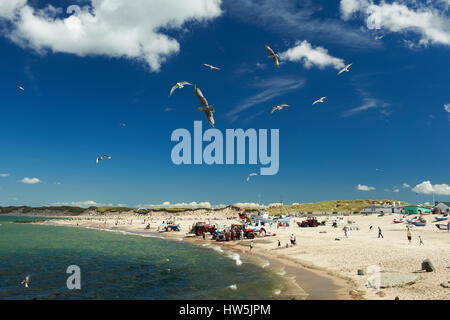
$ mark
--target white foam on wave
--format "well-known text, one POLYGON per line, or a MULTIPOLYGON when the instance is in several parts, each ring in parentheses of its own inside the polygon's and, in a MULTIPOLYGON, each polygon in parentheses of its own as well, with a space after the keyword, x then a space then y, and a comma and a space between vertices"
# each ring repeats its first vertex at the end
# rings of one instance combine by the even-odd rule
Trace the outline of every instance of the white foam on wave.
POLYGON ((286 271, 282 270, 279 272, 277 273, 282 276, 286 274, 286 271))
POLYGON ((276 289, 274 292, 275 295, 279 295, 281 292, 281 290, 280 289, 276 289))
POLYGON ((237 285, 235 284, 233 284, 228 287, 233 290, 237 290, 237 285))
POLYGON ((263 268, 264 268, 270 265, 270 262, 268 261, 264 261, 261 266, 263 268))
POLYGON ((213 249, 216 251, 224 253, 222 252, 224 252, 222 248, 218 246, 212 246, 212 250, 213 249))
POLYGON ((240 266, 241 264, 242 266, 242 260, 241 262, 240 255, 238 253, 230 252, 228 252, 227 256, 236 262, 236 265, 240 266))

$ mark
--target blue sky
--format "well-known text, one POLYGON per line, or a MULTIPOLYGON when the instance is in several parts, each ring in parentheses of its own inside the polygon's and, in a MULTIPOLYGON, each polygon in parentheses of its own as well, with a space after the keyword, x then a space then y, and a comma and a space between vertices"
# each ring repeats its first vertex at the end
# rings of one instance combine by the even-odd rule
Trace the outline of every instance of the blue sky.
POLYGON ((0 205, 34 205, 91 203, 149 207, 168 201, 172 203, 208 202, 212 205, 238 203, 273 202, 312 202, 336 199, 394 199, 412 202, 431 202, 433 192, 436 199, 450 201, 449 139, 450 119, 450 50, 450 22, 448 4, 443 0, 432 5, 413 1, 371 2, 382 18, 378 31, 369 29, 365 1, 241 1, 197 0, 187 3, 176 1, 135 1, 105 0, 95 8, 90 1, 50 1, 0 0, 0 90, 3 119, 0 129, 0 205), (228 128, 280 129, 280 169, 277 175, 252 177, 247 183, 247 174, 259 171, 259 165, 173 165, 170 156, 174 143, 169 140, 173 130, 183 127, 193 132, 193 121, 201 120, 205 129, 209 126, 204 115, 197 111, 199 104, 192 87, 177 89, 169 99, 170 88, 180 80, 197 84, 215 110, 216 127, 223 132, 228 128), (280 56, 280 68, 269 59, 264 44, 269 44, 280 56), (290 108, 270 114, 272 107, 282 103, 290 104, 290 108), (81 6, 72 18, 65 10, 72 4, 81 6), (94 159, 104 153, 113 158, 97 165, 94 159), (350 63, 350 72, 338 75, 339 68, 350 63), (204 62, 220 67, 219 71, 209 71, 204 62), (401 15, 408 16, 408 23, 392 19, 401 15), (312 106, 312 102, 327 95, 325 102, 312 106), (376 35, 385 35, 382 40, 374 40, 376 35))

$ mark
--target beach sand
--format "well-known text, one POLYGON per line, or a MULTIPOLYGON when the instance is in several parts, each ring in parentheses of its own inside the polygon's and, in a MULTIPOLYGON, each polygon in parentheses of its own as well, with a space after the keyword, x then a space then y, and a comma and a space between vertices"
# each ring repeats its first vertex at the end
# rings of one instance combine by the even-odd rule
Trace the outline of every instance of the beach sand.
MULTIPOLYGON (((279 297, 289 299, 393 299, 397 297, 402 300, 415 299, 450 299, 450 289, 442 287, 441 282, 447 285, 450 278, 450 232, 438 230, 432 222, 434 216, 425 216, 429 223, 424 227, 412 227, 412 244, 408 243, 405 224, 393 224, 394 215, 376 216, 352 216, 342 217, 344 221, 351 220, 353 226, 357 225, 360 230, 350 230, 348 238, 344 234, 341 226, 337 228, 327 225, 314 228, 301 228, 295 223, 303 218, 293 218, 289 227, 265 226, 266 230, 277 235, 254 239, 254 248, 250 251, 249 240, 224 242, 203 239, 187 234, 196 221, 202 221, 225 225, 238 222, 238 216, 222 214, 213 215, 202 212, 192 212, 187 215, 177 216, 176 222, 180 225, 182 231, 157 233, 162 236, 187 241, 204 242, 222 245, 226 248, 239 251, 241 255, 247 255, 266 259, 273 269, 283 273, 288 287, 279 297), (419 277, 414 283, 398 287, 372 289, 365 286, 370 274, 362 275, 357 274, 358 269, 366 270, 373 265, 380 267, 382 278, 385 273, 413 275, 419 277), (422 260, 429 258, 436 269, 434 272, 420 272, 422 260), (291 233, 295 235, 297 244, 286 249, 291 233), (378 238, 378 226, 381 227, 384 238, 378 238), (419 245, 419 234, 425 245, 419 245), (277 248, 278 239, 282 244, 281 248, 277 248), (369 231, 371 225, 373 230, 369 231)), ((100 224, 108 229, 124 230, 145 235, 155 234, 169 218, 168 214, 158 214, 151 217, 135 215, 113 217, 80 216, 46 222, 51 224, 98 228, 100 224), (143 230, 148 222, 151 226, 150 230, 143 230)), ((318 217, 320 222, 328 217, 318 217)), ((329 221, 336 218, 334 215, 329 221)))

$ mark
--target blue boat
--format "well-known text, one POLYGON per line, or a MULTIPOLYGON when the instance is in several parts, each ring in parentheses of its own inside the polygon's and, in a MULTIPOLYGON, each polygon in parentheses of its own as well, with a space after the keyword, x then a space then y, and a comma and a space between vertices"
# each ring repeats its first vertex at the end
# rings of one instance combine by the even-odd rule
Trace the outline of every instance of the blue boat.
POLYGON ((434 218, 437 220, 435 221, 441 221, 448 220, 448 216, 444 216, 442 217, 438 217, 434 218))
POLYGON ((411 223, 414 225, 417 226, 426 226, 426 222, 415 221, 411 223))

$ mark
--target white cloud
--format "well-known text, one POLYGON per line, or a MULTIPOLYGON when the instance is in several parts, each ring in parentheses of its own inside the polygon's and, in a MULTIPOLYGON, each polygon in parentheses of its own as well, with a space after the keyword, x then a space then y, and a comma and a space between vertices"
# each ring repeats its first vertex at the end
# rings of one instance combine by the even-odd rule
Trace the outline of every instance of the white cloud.
POLYGON ((8 173, 2 173, 4 174, 0 174, 0 177, 8 177, 11 175, 8 173))
POLYGON ((314 48, 312 46, 308 41, 304 40, 305 41, 297 41, 295 46, 282 53, 279 55, 281 59, 285 59, 289 61, 296 62, 302 62, 306 68, 317 67, 321 69, 328 67, 333 67, 336 69, 342 69, 345 65, 344 60, 342 59, 331 56, 325 48, 318 46, 314 48))
MULTIPOLYGON (((228 114, 232 121, 236 119, 239 113, 248 109, 254 106, 268 101, 285 94, 291 91, 299 88, 303 86, 305 82, 304 78, 290 77, 273 77, 273 78, 262 80, 260 80, 253 84, 253 88, 254 87, 261 90, 260 92, 243 100, 239 105, 239 106, 231 110, 228 114)), ((262 109, 262 111, 267 111, 271 106, 266 109, 262 109)))
POLYGON ((267 206, 256 203, 236 203, 233 205, 238 207, 245 208, 243 207, 247 208, 267 208, 265 207, 267 206))
POLYGON ((408 32, 414 32, 420 36, 419 45, 437 44, 446 45, 450 45, 450 20, 444 9, 429 2, 422 4, 416 1, 400 0, 389 3, 383 1, 376 5, 372 0, 341 0, 340 7, 343 19, 347 19, 358 14, 364 18, 369 29, 383 29, 390 32, 396 32, 405 34, 408 32))
POLYGON ((384 189, 385 192, 392 192, 396 193, 400 192, 400 190, 396 188, 396 189, 391 190, 393 189, 384 189))
POLYGON ((434 194, 432 193, 439 195, 450 195, 450 186, 446 184, 438 184, 432 185, 430 181, 425 181, 412 188, 411 190, 419 194, 434 194))
POLYGON ((444 110, 449 113, 450 113, 450 103, 448 104, 444 104, 444 110))
POLYGON ((375 187, 372 187, 364 185, 358 184, 356 188, 357 190, 362 191, 370 191, 375 190, 375 187))
POLYGON ((369 97, 364 97, 363 99, 363 103, 361 106, 347 110, 341 113, 341 117, 348 117, 370 109, 379 109, 381 113, 385 115, 389 115, 390 114, 388 110, 386 109, 390 106, 389 104, 377 99, 369 97))
POLYGON ((19 8, 20 9, 21 8, 26 4, 27 0, 1 0, 0 3, 0 18, 3 17, 9 19, 13 19, 19 8))
POLYGON ((102 206, 104 205, 91 200, 87 200, 89 201, 82 201, 76 202, 78 201, 72 202, 60 202, 52 203, 49 205, 54 206, 68 206, 85 207, 98 206, 102 206))
POLYGON ((342 15, 343 20, 348 20, 354 13, 360 11, 364 8, 368 7, 369 3, 367 0, 341 0, 340 6, 340 10, 342 15))
POLYGON ((31 48, 39 52, 48 51, 74 54, 79 56, 98 55, 119 58, 136 59, 144 62, 154 71, 158 71, 162 63, 171 55, 179 52, 180 46, 177 40, 163 33, 166 29, 181 30, 187 22, 203 22, 222 15, 221 0, 191 0, 187 1, 171 0, 135 0, 131 1, 121 0, 96 0, 84 1, 89 4, 82 7, 76 6, 70 6, 67 11, 68 15, 62 14, 62 9, 48 6, 44 9, 37 9, 33 7, 26 1, 14 0, 0 0, 0 16, 10 21, 12 26, 7 32, 7 36, 13 41, 23 47, 31 48))
POLYGON ((229 16, 235 17, 248 24, 255 25, 272 33, 278 34, 282 39, 316 39, 322 41, 337 43, 355 48, 371 48, 380 46, 380 42, 374 41, 372 37, 362 31, 358 28, 342 21, 332 13, 331 15, 323 14, 325 2, 306 0, 228 0, 223 2, 224 8, 229 16))
POLYGON ((36 178, 30 178, 26 177, 24 178, 19 182, 21 182, 27 184, 36 184, 41 182, 40 179, 36 178))
POLYGON ((281 203, 271 203, 267 206, 270 207, 279 207, 284 205, 281 203))
POLYGON ((60 202, 52 203, 49 205, 54 206, 71 206, 87 208, 88 207, 100 207, 104 206, 111 207, 126 207, 126 205, 124 204, 116 204, 108 203, 110 204, 100 203, 96 203, 98 202, 91 200, 87 200, 89 201, 82 201, 64 202, 60 202))
POLYGON ((168 201, 167 201, 160 204, 140 204, 137 206, 138 208, 147 209, 169 208, 184 208, 188 209, 205 208, 210 208, 212 207, 210 203, 211 202, 202 202, 196 203, 198 202, 182 203, 173 203, 173 204, 168 201))
POLYGON ((405 183, 403 183, 402 188, 411 188, 411 186, 409 184, 405 183))

